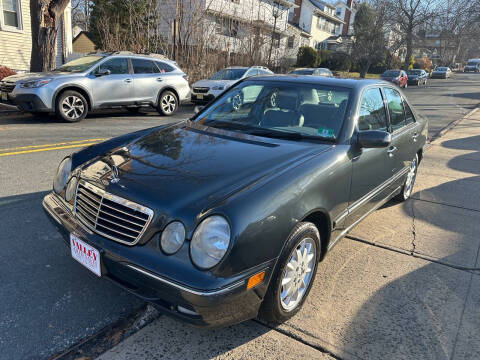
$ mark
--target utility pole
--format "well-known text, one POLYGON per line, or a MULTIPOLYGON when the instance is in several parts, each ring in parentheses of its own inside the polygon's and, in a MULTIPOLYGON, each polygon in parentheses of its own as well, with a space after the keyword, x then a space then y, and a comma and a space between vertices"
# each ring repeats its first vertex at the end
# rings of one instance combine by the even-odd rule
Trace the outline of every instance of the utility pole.
POLYGON ((268 57, 268 66, 271 67, 271 58, 274 40, 274 39, 276 28, 277 18, 282 15, 280 15, 280 5, 278 2, 274 1, 272 5, 272 16, 274 17, 274 21, 273 28, 271 36, 271 40, 268 57))

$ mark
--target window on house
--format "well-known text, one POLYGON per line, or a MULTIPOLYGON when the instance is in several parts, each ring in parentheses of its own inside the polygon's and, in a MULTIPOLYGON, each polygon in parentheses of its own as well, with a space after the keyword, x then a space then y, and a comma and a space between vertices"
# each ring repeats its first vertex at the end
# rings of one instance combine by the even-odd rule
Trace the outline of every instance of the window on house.
POLYGON ((279 33, 274 33, 273 36, 273 44, 275 48, 279 48, 280 46, 281 37, 279 33))
POLYGON ((341 15, 342 9, 340 8, 336 8, 335 16, 336 15, 338 17, 342 16, 341 15))
POLYGON ((289 48, 293 48, 294 46, 294 42, 295 38, 294 36, 290 36, 288 39, 287 46, 289 48))
POLYGON ((217 33, 221 34, 225 36, 234 37, 238 37, 239 33, 239 22, 235 20, 231 19, 223 18, 217 18, 217 33))
POLYGON ((20 28, 20 24, 19 17, 20 13, 19 0, 0 0, 0 4, 2 5, 3 15, 3 25, 16 28, 20 28))

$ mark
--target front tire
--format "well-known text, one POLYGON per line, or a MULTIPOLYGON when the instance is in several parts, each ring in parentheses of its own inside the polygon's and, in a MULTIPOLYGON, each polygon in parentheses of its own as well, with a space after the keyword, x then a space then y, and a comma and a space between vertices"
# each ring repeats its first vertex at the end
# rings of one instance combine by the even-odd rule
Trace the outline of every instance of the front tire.
POLYGON ((56 102, 55 111, 57 118, 66 122, 78 122, 82 120, 87 116, 88 112, 88 103, 83 95, 76 91, 69 90, 61 93, 56 102))
POLYGON ((259 313, 259 317, 264 320, 271 323, 278 324, 285 322, 292 317, 300 310, 308 295, 314 282, 318 263, 321 253, 321 239, 318 230, 313 223, 307 222, 301 222, 295 226, 289 237, 280 256, 271 279, 270 284, 259 313))
POLYGON ((158 104, 157 109, 159 113, 165 116, 170 116, 174 114, 178 110, 179 102, 177 97, 172 91, 166 90, 160 96, 158 104))
POLYGON ((407 177, 403 186, 402 189, 401 193, 396 196, 395 200, 402 202, 406 201, 410 196, 415 182, 418 166, 418 154, 416 154, 410 165, 410 168, 408 174, 407 172, 407 177))

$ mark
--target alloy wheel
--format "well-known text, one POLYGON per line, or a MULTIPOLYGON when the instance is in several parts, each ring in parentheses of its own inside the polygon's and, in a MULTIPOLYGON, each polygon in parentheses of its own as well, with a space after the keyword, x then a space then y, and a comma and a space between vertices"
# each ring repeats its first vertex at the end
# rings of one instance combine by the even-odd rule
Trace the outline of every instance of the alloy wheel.
POLYGON ((410 167, 406 180, 404 188, 404 198, 407 199, 410 195, 412 191, 416 176, 417 164, 417 158, 415 157, 412 161, 410 167))
POLYGON ((234 110, 239 110, 243 102, 241 94, 236 94, 232 99, 232 106, 234 110))
POLYGON ((171 114, 176 110, 177 104, 176 98, 172 95, 171 94, 167 94, 161 98, 161 107, 165 114, 171 114))
POLYGON ((279 293, 281 306, 286 311, 292 311, 299 305, 305 293, 308 289, 313 276, 313 270, 315 267, 317 249, 314 240, 310 238, 305 238, 293 249, 289 257, 289 259, 283 271, 281 285, 281 290, 279 293))
POLYGON ((65 98, 62 102, 61 108, 64 115, 69 119, 74 120, 80 118, 83 114, 85 110, 85 105, 83 101, 79 97, 72 95, 66 97, 65 98))

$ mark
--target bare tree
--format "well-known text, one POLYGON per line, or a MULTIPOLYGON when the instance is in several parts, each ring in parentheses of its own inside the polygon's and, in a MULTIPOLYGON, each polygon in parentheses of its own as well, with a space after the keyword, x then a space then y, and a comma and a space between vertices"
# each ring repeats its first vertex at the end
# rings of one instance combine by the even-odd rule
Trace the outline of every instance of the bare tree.
POLYGON ((84 31, 88 31, 89 27, 90 15, 90 9, 92 4, 92 0, 72 0, 72 26, 80 26, 84 31))
POLYGON ((57 35, 57 26, 59 21, 70 0, 30 0, 31 29, 32 37, 32 52, 30 70, 34 72, 47 71, 55 68, 55 54, 57 35))

